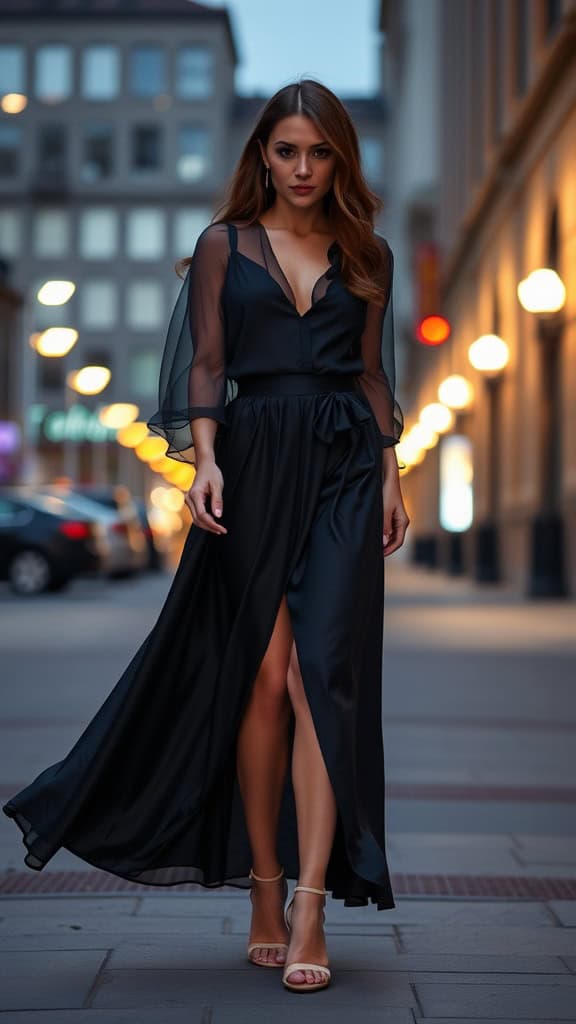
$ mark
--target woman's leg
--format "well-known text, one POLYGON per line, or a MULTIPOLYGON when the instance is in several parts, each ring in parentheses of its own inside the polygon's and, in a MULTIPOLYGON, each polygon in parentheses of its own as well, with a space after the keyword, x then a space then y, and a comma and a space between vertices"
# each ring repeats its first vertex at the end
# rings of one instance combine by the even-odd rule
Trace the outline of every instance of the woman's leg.
MULTIPOLYGON (((259 669, 239 731, 237 751, 237 774, 252 852, 254 873, 267 879, 275 876, 280 870, 276 849, 276 837, 281 800, 288 764, 291 705, 287 687, 287 677, 292 635, 286 600, 283 596, 268 647, 259 669)), ((287 942, 288 934, 283 918, 283 903, 284 885, 281 879, 276 883, 254 883, 252 891, 253 911, 249 942, 254 942, 263 936, 271 942, 287 942)), ((254 959, 285 961, 283 950, 253 950, 254 959)))
MULTIPOLYGON (((305 693, 295 645, 293 643, 288 674, 288 689, 295 716, 295 730, 292 765, 292 776, 297 813, 300 872, 299 884, 324 889, 326 870, 334 838, 337 810, 333 791, 318 742, 308 701, 305 693)), ((287 958, 288 962, 310 962, 328 965, 328 960, 322 922, 322 913, 325 901, 321 895, 305 892, 297 892, 293 904, 291 938, 287 958)), ((297 984, 325 980, 321 972, 295 971, 287 979, 297 984)))

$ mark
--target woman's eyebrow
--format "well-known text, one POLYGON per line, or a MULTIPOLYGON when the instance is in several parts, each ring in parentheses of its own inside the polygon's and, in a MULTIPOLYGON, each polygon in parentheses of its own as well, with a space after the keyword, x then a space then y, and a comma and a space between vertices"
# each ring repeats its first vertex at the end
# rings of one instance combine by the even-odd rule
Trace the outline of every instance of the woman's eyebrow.
MULTIPOLYGON (((295 143, 284 141, 286 140, 275 140, 274 145, 280 144, 292 147, 295 147, 295 143)), ((323 141, 312 144, 309 148, 317 148, 322 145, 327 145, 327 143, 324 139, 323 141)))

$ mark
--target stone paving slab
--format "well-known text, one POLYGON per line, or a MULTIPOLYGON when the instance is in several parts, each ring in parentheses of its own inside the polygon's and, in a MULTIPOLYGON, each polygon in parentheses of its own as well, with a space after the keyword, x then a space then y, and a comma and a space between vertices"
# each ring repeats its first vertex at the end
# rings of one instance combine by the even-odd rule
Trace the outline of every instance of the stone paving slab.
MULTIPOLYGON (((394 927, 403 924, 421 924, 434 923, 450 925, 457 924, 482 925, 507 925, 551 927, 557 926, 559 920, 548 908, 547 903, 526 900, 506 901, 486 901, 479 899, 461 900, 451 899, 443 900, 431 898, 427 900, 397 900, 397 907, 377 913, 373 908, 347 908, 338 906, 338 901, 327 901, 326 918, 326 929, 334 934, 344 931, 354 934, 378 931, 383 934, 390 933, 394 927)), ((247 910, 243 920, 241 914, 233 913, 234 925, 245 923, 248 927, 249 915, 247 910)), ((570 907, 576 908, 576 904, 569 901, 556 901, 559 906, 565 906, 570 914, 570 907)))
POLYGON ((576 837, 570 836, 534 836, 516 835, 512 838, 517 849, 517 855, 523 864, 554 863, 576 866, 576 837))
POLYGON ((0 899, 1 914, 3 918, 31 918, 35 921, 45 916, 52 918, 68 918, 81 921, 93 918, 107 917, 113 912, 115 920, 134 915, 139 907, 139 896, 104 897, 86 898, 51 896, 45 897, 9 897, 0 899))
POLYGON ((0 921, 0 935, 28 935, 32 929, 39 934, 65 934, 71 931, 81 931, 86 935, 92 935, 100 946, 104 937, 116 934, 137 935, 145 934, 190 935, 219 935, 228 928, 228 918, 224 915, 220 918, 194 916, 190 919, 142 917, 138 919, 131 917, 126 917, 116 922, 112 911, 109 918, 83 920, 81 916, 74 918, 40 918, 32 925, 24 919, 11 918, 0 921))
MULTIPOLYGON (((248 962, 246 954, 247 941, 245 936, 221 936, 214 938, 188 940, 160 938, 150 935, 140 940, 124 938, 116 944, 108 962, 110 969, 163 969, 168 968, 191 971, 204 970, 218 970, 223 971, 245 969, 251 972, 258 969, 248 962)), ((397 959, 396 942, 392 936, 359 937, 352 940, 347 937, 329 936, 328 943, 330 960, 338 970, 397 971, 397 959)), ((554 959, 547 960, 549 970, 554 970, 554 959)), ((558 972, 562 971, 561 961, 557 960, 558 972)))
POLYGON ((570 927, 576 927, 576 901, 564 900, 553 900, 549 902, 550 910, 557 918, 563 926, 570 927))
POLYGON ((506 957, 512 951, 517 955, 527 955, 572 956, 576 955, 576 931, 564 928, 534 928, 529 926, 517 928, 507 926, 497 927, 471 927, 457 926, 446 928, 411 926, 404 925, 398 928, 403 951, 415 953, 462 953, 474 955, 499 953, 506 957))
MULTIPOLYGON (((254 1003, 261 1007, 269 1005, 270 1021, 275 1020, 277 1003, 283 998, 292 998, 295 994, 282 989, 280 970, 255 968, 250 971, 227 971, 224 976, 220 971, 196 972, 167 970, 123 971, 106 970, 102 973, 91 1003, 94 1008, 135 1009, 142 1007, 174 1008, 198 1003, 235 1008, 240 1004, 246 1007, 254 1003)), ((329 989, 321 993, 323 997, 322 1005, 326 1009, 332 1008, 332 1013, 362 1014, 366 1006, 372 1010, 387 1008, 415 1008, 416 1004, 410 984, 406 976, 363 971, 345 972, 339 974, 329 989)), ((302 1007, 299 1003, 298 1013, 302 1013, 302 1007)))
POLYGON ((569 977, 571 969, 567 958, 533 955, 521 956, 513 954, 509 956, 481 954, 430 953, 426 954, 403 952, 398 952, 392 957, 387 955, 384 968, 396 971, 431 972, 441 981, 445 973, 477 973, 495 976, 501 974, 529 975, 564 974, 569 977))
MULTIPOLYGON (((225 1007, 189 1006, 184 1009, 163 1009, 160 1020, 157 1010, 67 1010, 38 1013, 17 1012, 0 1015, 0 1024, 272 1024, 294 1024, 296 1014, 294 1000, 298 995, 282 991, 277 1002, 273 1006, 256 1004, 242 1007, 234 1006, 225 1007)), ((415 1024, 412 1010, 362 1007, 362 1024, 415 1024)), ((329 992, 320 992, 315 997, 312 993, 307 997, 313 1001, 313 1012, 310 1003, 307 1013, 308 1020, 316 1024, 333 1024, 336 1019, 334 1005, 327 1007, 319 1003, 329 992)), ((300 1009, 301 1018, 308 1024, 300 1009)), ((543 1024, 539 1021, 532 1024, 543 1024)))
POLYGON ((416 992, 426 1021, 431 1017, 438 1017, 458 1015, 473 1020, 484 1017, 499 1019, 504 1016, 516 1021, 529 1017, 542 1022, 573 1020, 576 1009, 575 990, 560 979, 556 985, 526 985, 464 984, 448 985, 441 983, 430 984, 420 983, 416 985, 416 992))
POLYGON ((2 983, 0 989, 0 1010, 26 1009, 79 1008, 84 1006, 97 973, 103 964, 106 954, 99 950, 78 950, 74 951, 37 951, 26 953, 4 953, 2 959, 2 983))
MULTIPOLYGON (((393 925, 405 923, 412 924, 440 923, 445 924, 503 924, 523 926, 529 924, 543 927, 552 926, 557 923, 547 904, 542 902, 523 900, 508 901, 504 900, 451 900, 430 899, 426 900, 398 899, 396 908, 385 911, 387 921, 393 925)), ((569 900, 560 902, 575 906, 569 900)), ((331 914, 326 915, 331 920, 331 914)))

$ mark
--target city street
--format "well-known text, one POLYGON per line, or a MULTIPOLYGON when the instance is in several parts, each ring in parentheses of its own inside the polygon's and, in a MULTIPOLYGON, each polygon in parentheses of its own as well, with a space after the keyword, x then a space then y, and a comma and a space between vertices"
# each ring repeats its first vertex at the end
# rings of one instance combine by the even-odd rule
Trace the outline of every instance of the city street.
MULTIPOLYGON (((328 898, 326 928, 334 982, 329 990, 300 1001, 281 987, 281 971, 258 970, 244 960, 250 908, 248 894, 232 888, 210 893, 187 886, 160 889, 135 885, 95 869, 62 850, 41 873, 25 868, 20 832, 3 814, 0 821, 1 969, 0 1020, 18 1024, 173 1024, 238 1024, 331 1021, 394 1024, 413 1022, 576 1021, 576 691, 574 686, 575 612, 573 601, 529 602, 506 587, 485 587, 406 566, 394 557, 386 562, 384 733, 386 765, 388 851, 397 908, 377 913, 373 906, 354 910, 328 898)), ((166 573, 117 582, 79 581, 63 593, 17 601, 3 584, 0 588, 0 648, 2 679, 0 794, 4 800, 65 754, 111 688, 157 616, 172 577, 166 573)))

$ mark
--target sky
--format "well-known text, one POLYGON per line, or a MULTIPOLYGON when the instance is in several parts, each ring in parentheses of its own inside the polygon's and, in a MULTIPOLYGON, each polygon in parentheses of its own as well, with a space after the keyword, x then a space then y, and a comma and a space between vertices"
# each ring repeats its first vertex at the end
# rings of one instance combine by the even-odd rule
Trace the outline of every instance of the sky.
POLYGON ((241 95, 260 94, 269 95, 297 77, 312 75, 338 94, 350 96, 366 95, 377 91, 377 79, 379 34, 377 27, 379 3, 375 0, 261 0, 203 0, 211 6, 226 6, 229 10, 239 56, 236 83, 237 90, 241 95))

